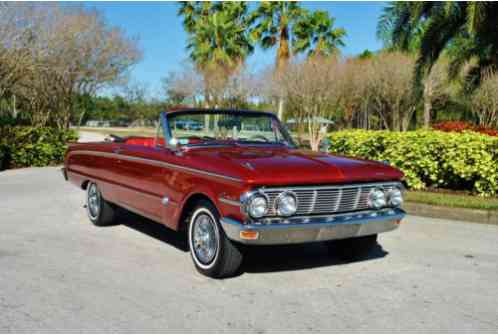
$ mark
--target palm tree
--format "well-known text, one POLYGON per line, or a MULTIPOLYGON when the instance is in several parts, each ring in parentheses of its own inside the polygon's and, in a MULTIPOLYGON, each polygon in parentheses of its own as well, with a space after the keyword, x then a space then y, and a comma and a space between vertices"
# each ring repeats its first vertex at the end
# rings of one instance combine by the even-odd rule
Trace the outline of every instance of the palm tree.
POLYGON ((466 81, 472 89, 480 83, 481 73, 494 69, 498 66, 498 3, 492 2, 396 2, 384 8, 384 13, 378 23, 377 35, 386 42, 387 47, 410 50, 410 43, 413 47, 413 41, 419 39, 415 48, 418 52, 418 59, 416 69, 416 83, 419 88, 422 79, 430 70, 442 53, 446 53, 450 59, 449 70, 450 77, 455 77, 468 61, 475 60, 467 74, 466 81))
POLYGON ((278 45, 276 57, 276 68, 277 72, 283 70, 288 63, 291 55, 291 51, 290 44, 293 25, 302 17, 304 11, 297 2, 291 2, 283 1, 275 2, 263 1, 256 10, 252 13, 251 22, 257 22, 251 32, 252 39, 260 44, 263 49, 268 49, 278 45))
POLYGON ((294 54, 300 53, 308 51, 308 56, 328 56, 336 54, 339 52, 339 47, 344 45, 343 38, 347 34, 343 28, 335 28, 333 27, 335 19, 329 16, 329 13, 325 11, 316 11, 312 13, 307 13, 295 24, 292 45, 292 49, 294 54))
MULTIPOLYGON (((258 7, 251 16, 251 22, 256 24, 251 31, 251 39, 260 44, 263 49, 268 49, 277 46, 277 50, 275 66, 275 74, 279 77, 283 74, 291 56, 291 45, 290 47, 292 29, 293 25, 302 17, 304 11, 297 2, 289 1, 280 1, 276 2, 262 1, 258 7)), ((282 120, 284 112, 284 100, 282 96, 278 97, 278 117, 282 120)))
POLYGON ((229 76, 239 69, 246 59, 253 51, 253 47, 249 40, 247 29, 249 23, 247 3, 241 2, 221 2, 217 3, 205 2, 182 2, 178 14, 183 17, 184 30, 189 34, 187 45, 189 56, 199 71, 203 74, 206 86, 212 86, 216 80, 217 86, 222 86, 229 76))

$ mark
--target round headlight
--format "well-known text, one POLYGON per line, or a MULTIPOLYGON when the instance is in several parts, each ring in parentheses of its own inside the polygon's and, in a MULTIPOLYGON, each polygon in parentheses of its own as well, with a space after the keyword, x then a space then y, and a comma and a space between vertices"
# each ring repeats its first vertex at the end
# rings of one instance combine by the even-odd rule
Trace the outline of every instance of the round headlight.
POLYGON ((388 205, 394 207, 400 207, 403 202, 403 197, 401 189, 397 187, 394 187, 393 189, 388 192, 388 197, 387 195, 388 201, 388 205))
POLYGON ((385 194, 383 190, 378 188, 375 188, 369 193, 367 202, 369 207, 377 209, 379 209, 386 206, 386 198, 385 194))
POLYGON ((282 192, 277 198, 275 204, 276 209, 278 214, 284 216, 290 216, 296 213, 297 209, 297 199, 295 195, 293 193, 289 192, 282 192))
POLYGON ((247 211, 250 216, 254 218, 260 218, 264 216, 267 212, 268 208, 268 203, 266 197, 260 194, 255 194, 255 195, 251 197, 248 201, 247 207, 247 211))

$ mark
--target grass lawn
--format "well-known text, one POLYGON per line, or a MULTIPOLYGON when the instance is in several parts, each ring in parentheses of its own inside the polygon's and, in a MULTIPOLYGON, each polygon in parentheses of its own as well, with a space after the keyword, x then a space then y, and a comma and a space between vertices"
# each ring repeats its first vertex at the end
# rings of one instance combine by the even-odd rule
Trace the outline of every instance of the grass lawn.
POLYGON ((113 134, 119 136, 144 136, 151 137, 155 136, 156 132, 155 128, 121 128, 117 127, 113 128, 104 128, 84 127, 80 127, 79 130, 84 131, 97 133, 105 135, 113 134))
POLYGON ((411 202, 450 207, 456 207, 473 209, 498 210, 498 197, 494 197, 486 198, 477 196, 436 192, 412 191, 407 191, 405 197, 407 202, 411 202))

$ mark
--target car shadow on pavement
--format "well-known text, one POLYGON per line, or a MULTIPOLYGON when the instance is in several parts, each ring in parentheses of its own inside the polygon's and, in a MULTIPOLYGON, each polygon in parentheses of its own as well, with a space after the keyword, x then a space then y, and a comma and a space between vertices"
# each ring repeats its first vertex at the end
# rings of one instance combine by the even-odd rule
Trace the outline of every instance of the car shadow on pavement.
POLYGON ((378 244, 369 252, 363 255, 349 256, 331 253, 323 243, 311 243, 298 245, 280 246, 249 248, 245 254, 242 272, 252 273, 271 272, 302 270, 306 269, 331 266, 366 261, 385 257, 388 253, 378 244))
POLYGON ((189 250, 188 243, 186 237, 186 235, 168 228, 164 225, 153 221, 123 209, 119 209, 116 224, 120 224, 144 234, 170 245, 184 252, 188 252, 189 250))
MULTIPOLYGON (((243 247, 244 251, 244 260, 241 269, 235 276, 241 275, 245 273, 259 273, 301 270, 320 267, 324 267, 371 260, 385 257, 388 253, 378 244, 369 253, 359 256, 352 257, 331 253, 323 243, 311 243, 309 244, 278 246, 259 246, 243 247)), ((123 209, 119 209, 116 224, 122 225, 141 233, 168 244, 184 252, 188 252, 189 250, 186 234, 172 230, 163 225, 123 209)))

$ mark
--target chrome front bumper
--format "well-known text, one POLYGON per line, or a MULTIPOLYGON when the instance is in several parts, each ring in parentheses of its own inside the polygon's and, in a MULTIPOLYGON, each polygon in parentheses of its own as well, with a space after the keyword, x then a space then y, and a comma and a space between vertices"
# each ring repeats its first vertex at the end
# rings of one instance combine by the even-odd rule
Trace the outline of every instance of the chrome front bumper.
POLYGON ((244 223, 225 217, 220 220, 223 228, 226 234, 230 239, 244 244, 265 245, 272 245, 301 243, 332 240, 371 235, 390 231, 396 229, 405 215, 404 211, 400 209, 385 209, 383 210, 331 215, 325 216, 318 216, 272 219, 268 219, 262 222, 256 222, 244 223))

